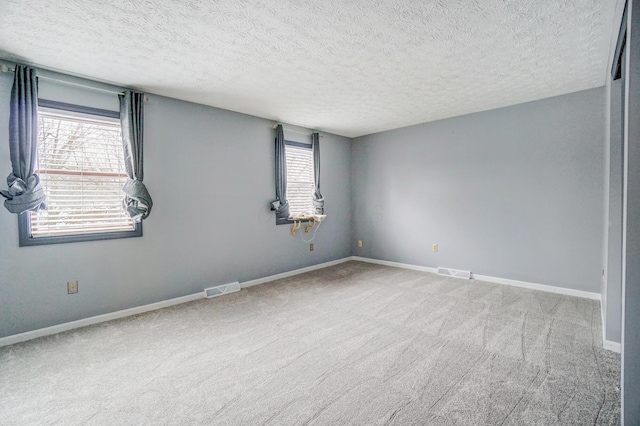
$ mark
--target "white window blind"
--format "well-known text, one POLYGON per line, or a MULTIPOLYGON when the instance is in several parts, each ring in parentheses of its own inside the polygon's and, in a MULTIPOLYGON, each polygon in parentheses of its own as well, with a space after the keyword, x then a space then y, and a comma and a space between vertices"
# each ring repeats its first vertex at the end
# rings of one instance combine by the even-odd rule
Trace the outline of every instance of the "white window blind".
POLYGON ((313 154, 311 147, 307 148, 286 144, 285 149, 287 168, 287 187, 286 196, 289 203, 290 216, 295 217, 302 214, 314 212, 313 195, 315 187, 314 178, 314 171, 313 154))
POLYGON ((120 231, 134 231, 134 225, 122 206, 123 195, 122 188, 127 179, 124 163, 120 124, 119 120, 100 117, 93 119, 80 118, 69 115, 41 111, 39 118, 38 174, 47 197, 47 210, 31 213, 31 236, 36 237, 96 233, 120 231))

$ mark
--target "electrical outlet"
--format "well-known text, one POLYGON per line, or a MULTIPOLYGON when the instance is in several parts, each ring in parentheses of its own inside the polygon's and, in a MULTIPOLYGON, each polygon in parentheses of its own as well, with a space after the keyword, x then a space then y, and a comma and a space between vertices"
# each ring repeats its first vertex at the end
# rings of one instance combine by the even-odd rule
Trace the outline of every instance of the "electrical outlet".
POLYGON ((314 246, 312 242, 309 247, 309 250, 312 251, 314 250, 314 246))
POLYGON ((432 247, 432 251, 434 252, 438 252, 438 244, 436 243, 437 244, 433 244, 432 247))
POLYGON ((358 243, 357 244, 359 248, 362 248, 363 247, 363 243, 362 240, 358 240, 358 243))
POLYGON ((78 282, 77 280, 75 281, 68 281, 67 286, 68 294, 74 294, 78 293, 78 282))

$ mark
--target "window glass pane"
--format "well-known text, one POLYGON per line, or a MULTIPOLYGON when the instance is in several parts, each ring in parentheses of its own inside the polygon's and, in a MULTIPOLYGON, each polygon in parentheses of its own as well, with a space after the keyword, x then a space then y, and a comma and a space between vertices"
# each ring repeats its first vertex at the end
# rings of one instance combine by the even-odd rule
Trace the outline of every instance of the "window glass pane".
POLYGON ((31 213, 31 236, 36 237, 120 231, 134 231, 134 225, 122 206, 123 193, 121 188, 127 179, 124 164, 120 125, 119 121, 105 118, 85 119, 63 114, 39 111, 39 120, 38 173, 47 197, 47 210, 31 213))

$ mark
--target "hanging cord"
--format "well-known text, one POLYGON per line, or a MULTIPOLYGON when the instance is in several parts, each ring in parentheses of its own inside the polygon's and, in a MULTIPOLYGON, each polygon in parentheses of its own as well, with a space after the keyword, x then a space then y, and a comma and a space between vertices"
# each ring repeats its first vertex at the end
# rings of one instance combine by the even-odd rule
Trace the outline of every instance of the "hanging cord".
POLYGON ((303 233, 301 228, 300 231, 301 240, 306 243, 309 243, 313 241, 320 226, 322 222, 317 222, 317 226, 315 226, 315 229, 312 238, 308 240, 305 240, 303 237, 303 233))

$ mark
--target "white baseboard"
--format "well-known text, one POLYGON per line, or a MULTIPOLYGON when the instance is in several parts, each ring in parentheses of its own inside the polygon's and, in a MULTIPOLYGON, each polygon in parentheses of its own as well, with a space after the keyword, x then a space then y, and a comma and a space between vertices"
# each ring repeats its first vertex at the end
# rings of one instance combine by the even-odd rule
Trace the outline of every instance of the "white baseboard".
POLYGON ((286 272, 274 275, 253 280, 247 281, 240 283, 241 288, 245 288, 285 278, 320 269, 339 264, 352 260, 352 257, 346 257, 344 258, 319 264, 286 272))
MULTIPOLYGON (((508 279, 482 275, 472 274, 472 279, 506 285, 553 293, 578 297, 600 301, 600 294, 596 293, 559 287, 508 279)), ((352 256, 352 260, 378 264, 388 266, 428 272, 437 273, 437 268, 427 267, 387 261, 356 256, 352 256)))
MULTIPOLYGON (((496 277, 474 274, 472 274, 472 279, 535 290, 596 300, 601 302, 601 295, 598 293, 589 292, 546 285, 496 277)), ((394 267, 427 272, 437 273, 437 268, 426 267, 395 262, 381 260, 356 256, 352 256, 352 260, 394 267)), ((616 342, 610 341, 605 339, 604 317, 602 318, 603 348, 612 351, 619 353, 621 352, 621 344, 616 342)), ((603 307, 601 303, 601 316, 603 307)))
POLYGON ((619 343, 607 340, 603 340, 603 348, 617 353, 621 353, 621 343, 619 343))
POLYGON ((482 275, 472 274, 473 279, 518 287, 552 293, 590 299, 600 301, 601 297, 599 293, 590 292, 547 285, 502 278, 482 275))
POLYGON ((603 348, 617 353, 621 353, 621 343, 616 342, 612 341, 606 339, 606 335, 604 305, 601 300, 601 312, 602 330, 603 348))
POLYGON ((605 315, 604 310, 604 303, 602 303, 602 299, 600 304, 601 310, 601 327, 602 333, 603 347, 606 349, 607 342, 606 337, 605 315))
POLYGON ((39 329, 0 338, 0 347, 22 342, 45 336, 52 335, 78 328, 139 314, 172 306, 204 298, 204 292, 197 293, 154 303, 91 317, 39 329))
MULTIPOLYGON (((0 347, 5 346, 86 326, 139 314, 204 298, 204 291, 155 303, 95 316, 40 329, 17 334, 0 338, 0 347)), ((290 271, 240 283, 241 289, 312 271, 343 263, 352 260, 426 272, 437 273, 437 268, 427 267, 354 256, 340 259, 290 271)), ((474 279, 525 288, 599 300, 600 294, 538 284, 474 274, 474 279)), ((620 352, 620 343, 604 341, 603 345, 607 349, 620 352)))
POLYGON ((437 273, 437 268, 434 268, 394 262, 362 257, 356 256, 352 256, 351 260, 382 265, 387 266, 396 267, 405 269, 421 271, 426 272, 437 273))
MULTIPOLYGON (((74 329, 122 318, 168 307, 201 299, 205 297, 204 291, 197 293, 154 303, 109 313, 82 319, 39 329, 0 338, 0 347, 31 340, 37 338, 56 334, 74 329)), ((275 275, 241 283, 241 288, 244 288, 304 273, 349 261, 351 257, 341 259, 307 267, 275 275)))

